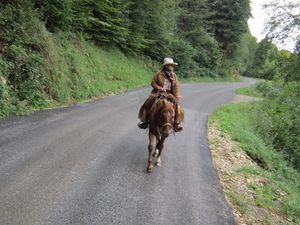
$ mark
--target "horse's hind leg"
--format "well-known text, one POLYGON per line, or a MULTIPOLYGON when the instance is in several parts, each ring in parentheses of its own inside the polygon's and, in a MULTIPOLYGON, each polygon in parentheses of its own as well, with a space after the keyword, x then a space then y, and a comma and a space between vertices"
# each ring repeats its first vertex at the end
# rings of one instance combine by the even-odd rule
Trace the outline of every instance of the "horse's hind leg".
POLYGON ((148 165, 147 170, 148 172, 152 172, 153 170, 152 155, 153 150, 155 150, 156 144, 156 136, 152 134, 149 131, 149 137, 148 152, 148 165))
POLYGON ((157 165, 155 166, 161 166, 161 156, 160 158, 163 149, 164 147, 165 138, 162 137, 159 141, 158 145, 157 143, 157 148, 159 151, 157 156, 157 160, 155 164, 157 165))

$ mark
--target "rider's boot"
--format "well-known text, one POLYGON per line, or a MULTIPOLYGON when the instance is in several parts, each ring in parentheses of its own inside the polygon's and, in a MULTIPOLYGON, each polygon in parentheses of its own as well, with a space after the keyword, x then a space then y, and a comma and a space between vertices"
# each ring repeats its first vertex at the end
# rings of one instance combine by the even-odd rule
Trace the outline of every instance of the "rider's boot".
POLYGON ((140 122, 138 123, 138 127, 141 129, 147 129, 149 124, 149 113, 145 107, 143 110, 141 108, 142 112, 140 118, 140 122))
POLYGON ((147 122, 142 122, 142 121, 138 123, 138 127, 141 129, 147 129, 149 123, 147 122))
POLYGON ((174 126, 174 130, 175 132, 179 132, 183 130, 183 129, 180 125, 179 127, 179 123, 175 123, 174 126))

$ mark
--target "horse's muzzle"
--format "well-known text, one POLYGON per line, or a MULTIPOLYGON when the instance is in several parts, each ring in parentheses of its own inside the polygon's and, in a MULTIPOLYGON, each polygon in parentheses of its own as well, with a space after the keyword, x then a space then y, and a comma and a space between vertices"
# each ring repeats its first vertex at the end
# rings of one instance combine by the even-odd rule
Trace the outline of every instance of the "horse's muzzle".
POLYGON ((162 137, 166 138, 170 135, 172 128, 173 127, 171 123, 165 123, 162 127, 161 133, 160 131, 162 137))

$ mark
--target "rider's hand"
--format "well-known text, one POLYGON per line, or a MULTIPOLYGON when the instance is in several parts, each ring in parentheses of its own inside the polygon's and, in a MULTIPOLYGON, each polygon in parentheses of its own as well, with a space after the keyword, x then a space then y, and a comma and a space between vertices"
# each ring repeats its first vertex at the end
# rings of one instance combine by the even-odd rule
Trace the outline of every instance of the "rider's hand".
POLYGON ((165 92, 167 90, 164 88, 160 88, 160 91, 165 92))

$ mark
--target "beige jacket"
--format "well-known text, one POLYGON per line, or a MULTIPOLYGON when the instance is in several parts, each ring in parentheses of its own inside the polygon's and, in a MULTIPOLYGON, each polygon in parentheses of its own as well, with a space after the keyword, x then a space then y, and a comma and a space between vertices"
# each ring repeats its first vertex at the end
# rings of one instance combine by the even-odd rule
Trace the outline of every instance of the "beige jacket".
MULTIPOLYGON (((164 87, 164 83, 166 78, 164 72, 162 71, 158 71, 154 76, 151 83, 152 88, 153 86, 152 93, 157 93, 160 89, 164 87)), ((180 95, 179 84, 176 74, 173 72, 174 81, 172 83, 170 93, 174 95, 177 100, 179 100, 180 95)))

